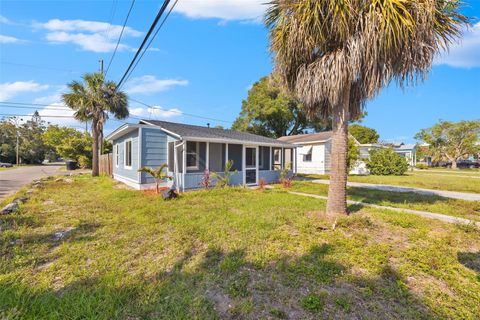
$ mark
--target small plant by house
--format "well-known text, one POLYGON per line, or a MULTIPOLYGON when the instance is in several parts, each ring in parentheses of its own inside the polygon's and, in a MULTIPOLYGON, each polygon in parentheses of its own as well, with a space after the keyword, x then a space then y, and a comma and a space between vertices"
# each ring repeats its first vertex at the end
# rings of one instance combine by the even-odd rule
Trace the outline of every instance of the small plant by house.
POLYGON ((211 174, 210 170, 206 169, 203 174, 202 179, 200 183, 200 184, 204 189, 208 189, 211 187, 212 183, 211 179, 212 177, 212 172, 211 174))
POLYGON ((156 193, 159 194, 160 192, 160 183, 165 182, 169 180, 173 180, 173 177, 169 176, 166 172, 163 171, 168 168, 168 164, 162 164, 161 166, 157 168, 145 167, 140 168, 138 171, 150 174, 155 180, 156 184, 156 193))
POLYGON ((216 180, 216 186, 220 188, 224 188, 229 186, 232 173, 236 173, 237 171, 238 170, 232 171, 233 165, 234 164, 233 160, 228 160, 225 165, 224 172, 221 174, 214 172, 211 174, 216 180))
POLYGON ((289 188, 291 187, 294 176, 290 173, 291 163, 286 163, 285 167, 279 170, 280 171, 279 176, 281 185, 282 183, 283 188, 289 188))
POLYGON ((267 183, 265 179, 261 178, 258 181, 258 190, 260 191, 264 191, 267 185, 267 183))
POLYGON ((403 175, 408 169, 408 164, 404 158, 398 154, 391 148, 386 149, 370 150, 370 157, 367 163, 367 167, 372 175, 403 175))

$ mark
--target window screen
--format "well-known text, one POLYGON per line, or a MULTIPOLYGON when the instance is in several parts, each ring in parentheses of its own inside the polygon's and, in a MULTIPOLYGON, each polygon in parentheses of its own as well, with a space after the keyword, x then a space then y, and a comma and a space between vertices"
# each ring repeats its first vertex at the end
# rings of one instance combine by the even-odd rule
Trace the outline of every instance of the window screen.
POLYGON ((210 143, 209 146, 209 170, 215 172, 220 172, 224 170, 225 160, 225 144, 215 143, 210 143))
POLYGON ((261 147, 263 146, 259 147, 259 170, 270 170, 270 147, 261 147))
POLYGON ((228 147, 228 159, 233 161, 233 166, 231 170, 232 171, 236 171, 234 170, 241 171, 242 169, 242 160, 243 162, 242 155, 242 145, 236 144, 229 144, 228 147))
POLYGON ((289 148, 285 148, 287 149, 284 149, 284 168, 288 168, 291 169, 293 165, 293 150, 289 148))
POLYGON ((168 145, 168 171, 170 172, 174 172, 174 142, 169 142, 168 145))

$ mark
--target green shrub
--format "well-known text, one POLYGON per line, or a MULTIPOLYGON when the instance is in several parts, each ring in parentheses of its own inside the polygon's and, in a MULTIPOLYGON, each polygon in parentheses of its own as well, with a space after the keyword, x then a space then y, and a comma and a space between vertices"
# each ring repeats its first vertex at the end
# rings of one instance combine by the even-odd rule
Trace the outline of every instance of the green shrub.
POLYGON ((416 164, 416 168, 418 169, 425 170, 429 168, 428 166, 422 163, 418 163, 420 164, 416 164))
POLYGON ((367 162, 367 167, 372 175, 403 175, 408 169, 408 164, 404 158, 396 153, 393 149, 387 148, 384 149, 370 150, 370 158, 367 162))
POLYGON ((319 293, 321 294, 317 294, 311 293, 304 297, 300 300, 300 304, 303 308, 303 309, 316 313, 323 311, 325 305, 325 301, 328 295, 328 293, 324 292, 319 293))

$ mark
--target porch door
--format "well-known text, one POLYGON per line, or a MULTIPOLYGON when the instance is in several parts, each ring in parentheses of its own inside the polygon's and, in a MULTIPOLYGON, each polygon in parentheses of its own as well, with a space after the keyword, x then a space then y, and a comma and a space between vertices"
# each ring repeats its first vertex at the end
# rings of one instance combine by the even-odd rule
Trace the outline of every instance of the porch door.
POLYGON ((257 169, 258 169, 257 151, 257 147, 245 147, 245 184, 249 185, 253 185, 258 183, 257 169))

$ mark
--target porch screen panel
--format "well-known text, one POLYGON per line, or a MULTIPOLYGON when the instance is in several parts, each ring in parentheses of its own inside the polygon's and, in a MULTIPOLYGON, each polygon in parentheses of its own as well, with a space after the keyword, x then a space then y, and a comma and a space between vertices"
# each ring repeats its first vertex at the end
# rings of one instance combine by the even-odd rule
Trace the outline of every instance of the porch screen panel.
POLYGON ((199 172, 204 172, 206 168, 206 142, 199 142, 199 172))
POLYGON ((287 149, 284 149, 284 167, 287 168, 292 169, 293 165, 293 149, 289 148, 285 148, 287 149))
POLYGON ((174 142, 169 142, 168 145, 168 171, 170 172, 174 172, 174 142))
POLYGON ((260 146, 259 149, 259 170, 270 170, 270 147, 266 147, 260 146))
POLYGON ((229 144, 228 147, 228 160, 232 160, 233 161, 233 165, 231 171, 242 171, 242 164, 243 160, 242 155, 242 145, 238 144, 229 144))
POLYGON ((225 144, 215 143, 210 143, 209 146, 209 170, 212 171, 217 172, 221 172, 224 170, 225 156, 225 144))
MULTIPOLYGON (((183 150, 186 149, 184 146, 178 146, 176 147, 177 151, 177 165, 178 171, 179 173, 183 173, 183 150)), ((182 144, 179 142, 175 144, 178 145, 182 144)))

